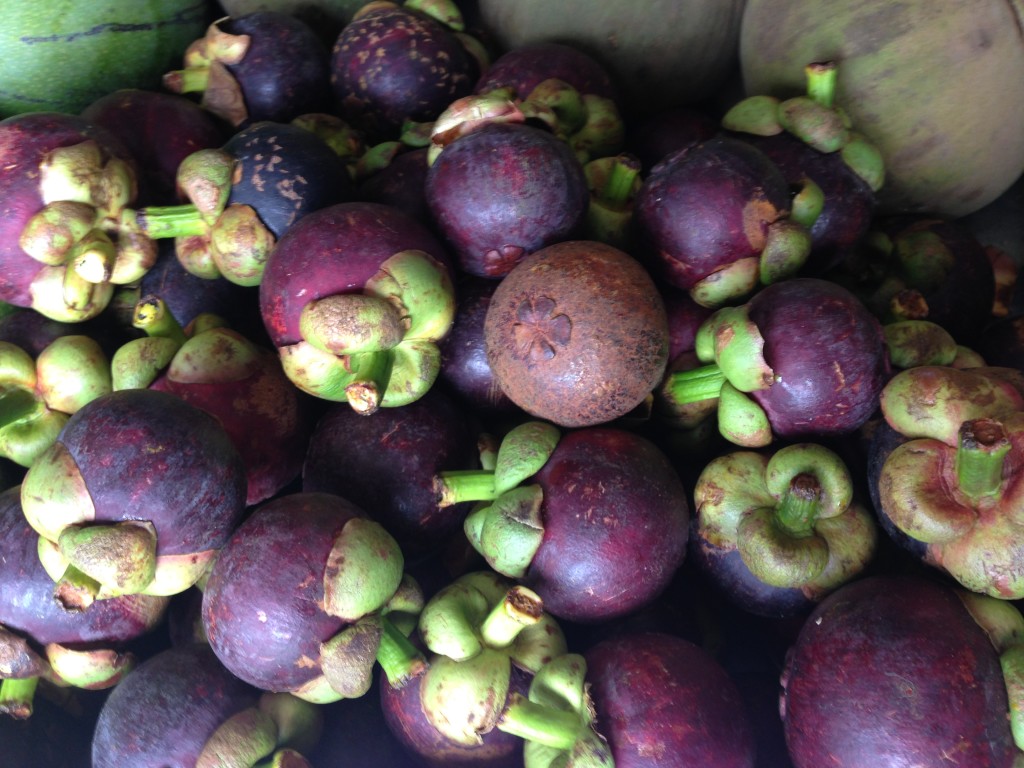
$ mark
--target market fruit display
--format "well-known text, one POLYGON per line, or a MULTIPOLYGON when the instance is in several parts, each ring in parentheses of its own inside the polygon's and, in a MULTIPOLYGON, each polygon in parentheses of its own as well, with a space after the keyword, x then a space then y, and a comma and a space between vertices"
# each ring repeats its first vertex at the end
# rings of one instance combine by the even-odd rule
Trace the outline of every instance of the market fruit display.
POLYGON ((0 475, 0 764, 14 768, 141 766, 188 768, 614 768, 887 766, 1009 768, 1024 762, 1024 494, 1024 398, 1021 83, 1019 2, 849 3, 706 2, 584 4, 447 0, 184 3, 120 1, 46 17, 17 7, 11 22, 32 22, 0 70, 0 475), (6 113, 3 100, 33 65, 45 72, 45 100, 6 113), (92 55, 93 70, 69 56, 75 44, 122 45, 92 55), (45 60, 42 39, 68 48, 60 68, 45 60), (165 25, 137 21, 142 10, 173 14, 165 25), (68 32, 93 9, 107 21, 68 32))

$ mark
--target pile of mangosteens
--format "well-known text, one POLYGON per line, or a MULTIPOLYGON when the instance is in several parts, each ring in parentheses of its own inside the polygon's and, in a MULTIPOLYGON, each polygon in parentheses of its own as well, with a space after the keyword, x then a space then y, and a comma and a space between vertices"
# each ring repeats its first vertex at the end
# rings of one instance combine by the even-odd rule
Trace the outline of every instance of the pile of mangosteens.
POLYGON ((997 0, 862 1, 696 0, 667 4, 462 0, 280 3, 204 0, 207 30, 184 50, 168 50, 162 79, 109 92, 79 113, 0 113, 0 764, 12 768, 121 767, 812 768, 1010 768, 1024 763, 1024 311, 1015 279, 1024 257, 1024 133, 1024 8, 997 0))

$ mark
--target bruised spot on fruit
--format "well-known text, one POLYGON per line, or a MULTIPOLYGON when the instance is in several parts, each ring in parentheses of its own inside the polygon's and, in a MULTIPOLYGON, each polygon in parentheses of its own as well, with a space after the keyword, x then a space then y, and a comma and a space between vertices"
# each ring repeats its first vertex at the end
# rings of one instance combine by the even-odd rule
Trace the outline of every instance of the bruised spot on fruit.
POLYGON ((769 200, 762 198, 755 198, 744 204, 742 212, 742 223, 744 234, 753 251, 758 252, 764 249, 767 241, 767 235, 768 225, 779 219, 780 211, 769 200))

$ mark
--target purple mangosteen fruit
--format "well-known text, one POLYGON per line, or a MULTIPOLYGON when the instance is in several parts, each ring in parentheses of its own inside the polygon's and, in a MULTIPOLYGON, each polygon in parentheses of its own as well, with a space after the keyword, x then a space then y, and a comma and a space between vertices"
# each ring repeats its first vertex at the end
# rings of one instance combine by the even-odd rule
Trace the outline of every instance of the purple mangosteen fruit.
POLYGON ((767 446, 774 438, 797 439, 852 434, 877 411, 880 393, 891 373, 885 337, 880 322, 854 294, 837 284, 818 278, 792 278, 763 288, 742 306, 717 309, 699 329, 695 351, 705 365, 692 370, 673 373, 661 393, 677 405, 718 397, 719 430, 730 442, 747 447, 767 446))
POLYGON ((20 307, 30 307, 55 320, 78 322, 97 316, 110 303, 114 284, 127 284, 140 278, 156 261, 156 243, 123 221, 128 206, 134 203, 137 192, 135 159, 112 133, 84 118, 67 114, 36 112, 14 116, 0 122, 0 195, 2 199, 3 245, 0 249, 0 301, 20 307))
POLYGON ((422 662, 395 621, 406 626, 423 605, 419 587, 404 576, 404 559, 395 539, 354 504, 332 493, 299 492, 279 496, 256 508, 231 536, 211 569, 203 594, 202 621, 205 634, 218 658, 232 673, 261 690, 290 693, 315 704, 362 696, 369 688, 376 659, 380 661, 393 684, 401 684, 422 662))
POLYGON ((227 765, 247 766, 272 765, 284 768, 308 768, 309 764, 298 751, 311 747, 319 737, 321 718, 314 706, 289 696, 261 693, 228 672, 205 643, 191 643, 162 650, 138 666, 109 696, 99 714, 92 740, 92 765, 96 768, 114 768, 130 765, 170 768, 214 768, 227 765))
POLYGON ((95 690, 113 687, 134 664, 136 658, 127 647, 131 642, 154 629, 163 618, 169 600, 164 596, 128 595, 95 602, 88 609, 78 612, 65 610, 53 597, 53 580, 38 559, 38 535, 28 524, 20 505, 20 490, 16 485, 0 493, 0 659, 0 712, 22 718, 31 716, 35 689, 42 680, 60 685, 95 690))
POLYGON ((467 517, 464 528, 471 543, 493 569, 528 586, 542 598, 546 611, 559 618, 584 623, 604 621, 636 611, 658 598, 684 560, 690 519, 687 493, 675 468, 652 441, 621 428, 595 427, 561 433, 545 422, 526 422, 510 430, 501 441, 493 470, 440 472, 437 489, 444 504, 474 499, 482 502, 467 517))
POLYGON ((331 102, 329 51, 319 36, 306 22, 292 14, 267 10, 217 19, 209 27, 205 35, 192 43, 184 52, 183 69, 165 73, 163 80, 165 88, 177 94, 201 94, 201 103, 204 108, 236 128, 260 121, 286 122, 302 114, 329 110, 331 102))
POLYGON ((527 256, 546 246, 580 236, 587 211, 588 188, 581 163, 576 159, 568 145, 543 128, 523 124, 498 122, 478 128, 447 144, 431 163, 426 180, 426 200, 436 226, 448 242, 463 271, 483 277, 502 278, 527 256))
POLYGON ((668 328, 664 304, 654 282, 642 265, 627 253, 604 243, 577 240, 551 245, 526 257, 502 280, 492 295, 483 326, 487 357, 498 385, 514 403, 530 414, 566 427, 594 426, 621 417, 645 401, 662 378, 668 358, 668 328))
POLYGON ((723 768, 752 768, 755 764, 755 742, 746 704, 735 681, 709 652, 687 640, 662 632, 628 632, 599 642, 584 653, 587 680, 599 731, 608 743, 616 768, 641 768, 652 765, 677 768, 694 765, 710 765, 723 768))
POLYGON ((270 339, 279 351, 286 374, 301 389, 327 401, 347 401, 361 413, 371 413, 379 407, 397 407, 414 401, 432 387, 441 366, 437 343, 448 333, 456 310, 448 256, 434 234, 410 215, 389 205, 355 202, 337 204, 312 213, 291 227, 274 248, 260 286, 260 308, 270 339))
POLYGON ((634 214, 639 242, 657 264, 667 282, 690 292, 697 302, 714 308, 751 295, 759 287, 796 274, 806 261, 811 243, 807 227, 812 221, 796 218, 790 188, 781 170, 766 155, 751 144, 726 136, 718 136, 671 152, 650 170, 636 196, 634 214))
POLYGON ((846 768, 887 765, 943 766, 952 759, 979 768, 1010 768, 1017 754, 1010 722, 1016 730, 1018 705, 1008 693, 1008 684, 1019 690, 1019 641, 1002 648, 1007 627, 1019 632, 1023 622, 1018 611, 1004 601, 958 592, 946 584, 917 576, 889 575, 860 579, 839 589, 823 601, 805 621, 787 657, 780 705, 789 753, 796 768, 830 765, 846 768))
POLYGON ((406 122, 431 122, 452 102, 470 93, 479 74, 479 65, 456 32, 462 27, 461 14, 449 18, 446 23, 414 8, 388 2, 366 4, 340 32, 331 52, 331 79, 341 116, 367 135, 373 142, 396 138, 406 122))
POLYGON ((21 487, 22 504, 27 520, 40 535, 40 559, 56 583, 55 594, 70 609, 87 607, 94 599, 129 594, 173 595, 189 588, 201 578, 241 518, 245 508, 246 476, 244 461, 225 430, 214 417, 173 395, 149 389, 115 391, 99 396, 80 408, 65 424, 54 443, 32 464, 21 487))

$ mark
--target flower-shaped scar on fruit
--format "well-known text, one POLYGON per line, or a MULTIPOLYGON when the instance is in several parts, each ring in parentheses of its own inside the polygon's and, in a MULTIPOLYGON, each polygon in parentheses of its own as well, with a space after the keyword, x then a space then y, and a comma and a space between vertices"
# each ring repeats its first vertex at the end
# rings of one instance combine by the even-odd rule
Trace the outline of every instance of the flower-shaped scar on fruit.
POLYGON ((862 571, 875 551, 877 532, 871 512, 853 499, 853 480, 841 457, 820 445, 803 443, 786 446, 773 454, 739 450, 717 457, 708 463, 697 480, 694 493, 697 515, 694 543, 698 567, 745 609, 768 615, 798 613, 862 571))
POLYGON ((924 559, 973 591, 1005 599, 1024 598, 1024 470, 1024 400, 1020 386, 1020 374, 1012 369, 980 368, 963 370, 940 366, 923 366, 899 372, 882 392, 881 407, 887 423, 906 439, 886 456, 877 481, 880 510, 902 533, 925 545, 924 559))
POLYGON ((27 520, 40 536, 39 558, 56 583, 56 597, 68 608, 86 608, 94 599, 129 594, 173 595, 186 590, 201 578, 237 524, 245 508, 246 476, 245 462, 216 418, 175 396, 151 389, 115 391, 98 397, 78 410, 68 421, 53 444, 30 467, 21 486, 22 504, 27 520))

